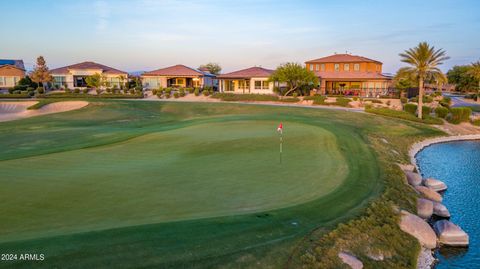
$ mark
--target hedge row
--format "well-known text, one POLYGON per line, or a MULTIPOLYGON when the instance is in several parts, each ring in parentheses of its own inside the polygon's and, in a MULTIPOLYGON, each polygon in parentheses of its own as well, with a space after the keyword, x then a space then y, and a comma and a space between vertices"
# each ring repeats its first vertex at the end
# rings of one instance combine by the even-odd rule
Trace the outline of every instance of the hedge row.
POLYGON ((243 94, 223 93, 214 93, 211 97, 219 99, 223 101, 279 101, 279 100, 278 96, 272 95, 252 94, 243 94))
POLYGON ((58 93, 51 93, 49 94, 40 94, 35 96, 38 98, 88 98, 109 99, 139 99, 143 98, 143 94, 104 94, 96 95, 86 94, 58 93))
POLYGON ((427 116, 429 115, 424 115, 424 119, 420 119, 413 114, 405 111, 399 111, 386 108, 366 108, 365 110, 366 112, 389 117, 398 118, 402 119, 416 122, 420 122, 428 124, 434 124, 439 125, 444 124, 442 120, 438 118, 427 116))
POLYGON ((31 96, 27 93, 22 93, 18 94, 0 94, 0 99, 7 99, 24 98, 30 98, 31 96))

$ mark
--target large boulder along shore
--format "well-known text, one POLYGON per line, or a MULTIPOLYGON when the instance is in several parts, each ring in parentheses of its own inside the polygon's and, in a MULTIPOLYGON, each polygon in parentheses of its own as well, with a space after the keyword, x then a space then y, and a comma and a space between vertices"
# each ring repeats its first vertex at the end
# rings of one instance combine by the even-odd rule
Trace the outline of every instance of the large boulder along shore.
POLYGON ((404 171, 407 179, 407 181, 410 185, 414 186, 418 186, 422 184, 422 176, 417 173, 409 171, 404 171))
POLYGON ((422 198, 418 198, 417 201, 417 215, 422 218, 425 219, 429 219, 432 215, 434 212, 434 202, 433 202, 430 200, 422 198))
POLYGON ((417 239, 423 247, 430 249, 436 248, 437 244, 437 239, 436 235, 434 231, 427 222, 418 216, 410 213, 406 211, 402 210, 401 213, 400 229, 405 232, 411 235, 417 239))
POLYGON ((435 202, 442 202, 443 198, 442 197, 439 193, 434 190, 424 186, 415 186, 415 189, 425 198, 429 200, 431 200, 435 202))
POLYGON ((450 218, 450 216, 451 216, 449 211, 446 207, 446 206, 441 203, 435 202, 433 202, 433 215, 435 215, 439 217, 446 218, 450 218))
POLYGON ((463 231, 460 227, 451 222, 447 220, 441 220, 434 223, 434 230, 439 239, 439 243, 443 245, 458 247, 464 247, 468 246, 469 242, 469 237, 467 233, 463 231))
POLYGON ((441 192, 447 190, 447 187, 445 183, 437 179, 432 178, 428 178, 423 181, 423 185, 429 188, 438 192, 441 192))

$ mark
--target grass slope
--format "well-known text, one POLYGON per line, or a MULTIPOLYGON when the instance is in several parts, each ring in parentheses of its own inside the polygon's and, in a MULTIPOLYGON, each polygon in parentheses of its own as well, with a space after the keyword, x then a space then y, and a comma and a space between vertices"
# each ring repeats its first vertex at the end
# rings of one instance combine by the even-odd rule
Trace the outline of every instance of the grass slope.
POLYGON ((240 268, 248 267, 273 268, 283 266, 298 243, 313 230, 320 234, 330 230, 338 223, 359 215, 370 200, 381 194, 380 168, 369 137, 383 134, 400 146, 419 136, 434 135, 433 131, 413 123, 397 123, 393 120, 361 114, 322 110, 231 104, 192 104, 122 101, 94 102, 85 109, 19 121, 0 124, 0 152, 2 171, 10 175, 1 182, 10 190, 1 192, 12 200, 8 207, 1 207, 0 215, 9 217, 2 227, 4 243, 0 243, 2 253, 43 252, 47 259, 42 262, 1 262, 0 267, 26 268, 37 267, 83 268, 87 267, 144 268, 173 267, 206 268, 217 267, 240 268), (271 128, 279 121, 285 122, 287 140, 289 132, 296 135, 294 140, 285 142, 288 168, 280 178, 276 164, 268 162, 279 157, 269 155, 271 128), (55 180, 46 179, 46 184, 38 194, 34 191, 42 185, 34 180, 52 174, 55 180), (216 177, 236 168, 238 163, 248 165, 243 169, 238 168, 222 182, 216 177), (154 176, 157 166, 169 176, 159 175, 157 183, 154 176), (29 166, 39 173, 25 172, 29 166), (111 170, 115 177, 105 179, 111 170), (147 151, 147 155, 128 154, 147 151), (99 176, 83 177, 92 172, 99 176), (178 145, 191 145, 180 150, 178 145), (288 149, 288 142, 296 146, 288 149))

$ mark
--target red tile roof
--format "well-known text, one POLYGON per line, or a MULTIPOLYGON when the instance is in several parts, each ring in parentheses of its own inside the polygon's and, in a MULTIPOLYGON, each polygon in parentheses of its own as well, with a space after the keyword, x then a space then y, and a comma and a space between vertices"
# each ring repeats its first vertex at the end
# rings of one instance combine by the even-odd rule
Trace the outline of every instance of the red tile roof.
POLYGON ((354 55, 348 54, 335 54, 333 55, 327 56, 325 57, 312 60, 306 61, 306 63, 337 63, 362 62, 369 62, 380 63, 381 65, 381 62, 361 56, 354 55))
POLYGON ((142 76, 176 76, 187 77, 208 76, 215 76, 207 72, 203 72, 193 68, 188 67, 184 65, 175 65, 169 67, 163 68, 148 72, 143 73, 142 76))
POLYGON ((380 73, 374 72, 369 72, 347 71, 333 71, 329 72, 325 71, 315 71, 314 73, 319 77, 323 79, 350 79, 348 80, 355 79, 382 79, 389 80, 392 78, 389 76, 387 76, 380 73))
POLYGON ((105 74, 109 74, 116 75, 114 74, 123 75, 128 75, 128 73, 117 69, 90 61, 85 61, 87 62, 84 62, 67 66, 50 70, 51 75, 52 74, 68 74, 71 69, 81 70, 84 69, 100 69, 105 74))
POLYGON ((262 77, 268 77, 275 71, 273 70, 267 69, 260 67, 253 67, 249 68, 232 72, 219 75, 217 78, 243 78, 262 77))

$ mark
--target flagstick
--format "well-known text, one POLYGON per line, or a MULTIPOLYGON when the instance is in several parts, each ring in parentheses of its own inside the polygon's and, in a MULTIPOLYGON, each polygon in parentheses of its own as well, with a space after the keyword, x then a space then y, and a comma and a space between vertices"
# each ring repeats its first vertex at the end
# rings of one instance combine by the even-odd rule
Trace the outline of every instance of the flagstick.
POLYGON ((282 151, 283 137, 282 139, 283 133, 280 133, 280 165, 282 162, 282 151))

